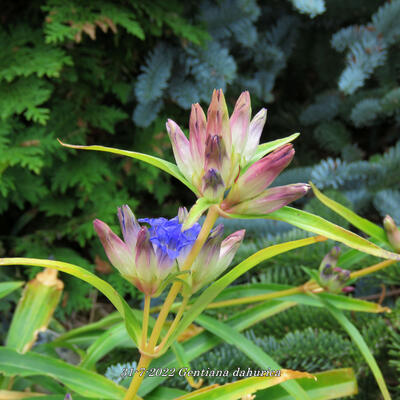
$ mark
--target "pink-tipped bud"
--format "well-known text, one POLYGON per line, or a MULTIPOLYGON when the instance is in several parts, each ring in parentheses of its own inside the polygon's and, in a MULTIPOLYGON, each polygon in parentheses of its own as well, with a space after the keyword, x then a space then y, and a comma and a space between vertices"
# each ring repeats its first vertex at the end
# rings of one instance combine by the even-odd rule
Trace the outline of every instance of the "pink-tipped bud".
POLYGON ((178 125, 173 121, 169 119, 167 122, 166 127, 172 144, 174 156, 177 163, 178 167, 185 177, 190 181, 191 181, 194 172, 193 167, 193 163, 189 140, 186 137, 178 125))
POLYGON ((263 128, 265 124, 267 115, 267 109, 261 109, 254 117, 250 123, 248 131, 248 135, 245 147, 242 152, 241 162, 241 166, 244 167, 251 159, 254 155, 258 147, 263 128))
POLYGON ((226 239, 222 240, 223 230, 223 224, 216 226, 210 235, 191 268, 192 288, 193 293, 216 279, 227 269, 238 249, 243 239, 245 231, 241 230, 229 235, 226 239))
POLYGON ((222 138, 229 149, 231 148, 231 135, 230 131, 228 110, 227 107, 222 89, 213 91, 212 99, 207 113, 207 118, 206 131, 207 137, 216 135, 222 138))
POLYGON ((393 219, 390 215, 386 215, 384 219, 384 226, 386 233, 388 239, 393 248, 396 252, 400 253, 400 232, 393 219))
POLYGON ((237 101, 232 115, 230 119, 230 125, 233 151, 237 153, 241 153, 245 146, 247 139, 251 115, 251 105, 249 92, 245 90, 240 96, 237 101))
POLYGON ((93 221, 94 228, 98 235, 103 246, 107 256, 113 266, 119 270, 122 275, 128 276, 132 276, 134 273, 134 261, 127 245, 111 230, 107 224, 98 219, 93 221))
POLYGON ((133 255, 135 250, 136 245, 137 237, 140 227, 131 209, 126 205, 122 205, 124 206, 118 208, 118 216, 125 243, 128 247, 133 255))
POLYGON ((290 184, 292 185, 274 187, 266 190, 256 197, 249 200, 244 201, 232 206, 228 203, 223 202, 221 206, 225 212, 230 214, 255 215, 270 213, 304 196, 310 188, 310 186, 306 184, 290 184))
POLYGON ((289 164, 293 158, 295 152, 291 144, 286 144, 250 166, 246 172, 241 176, 239 178, 233 186, 225 202, 233 205, 233 204, 253 198, 262 193, 289 164))
POLYGON ((189 132, 190 148, 194 163, 195 169, 202 170, 204 165, 205 154, 206 134, 206 117, 203 110, 199 104, 193 104, 192 106, 189 125, 189 132))

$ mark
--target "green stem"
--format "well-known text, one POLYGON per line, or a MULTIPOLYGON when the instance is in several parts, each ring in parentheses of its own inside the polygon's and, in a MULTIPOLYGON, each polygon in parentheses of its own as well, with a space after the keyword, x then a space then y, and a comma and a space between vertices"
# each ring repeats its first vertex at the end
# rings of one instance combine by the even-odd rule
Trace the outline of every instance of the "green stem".
POLYGON ((151 362, 152 358, 146 355, 142 354, 134 376, 126 393, 123 400, 131 400, 138 399, 137 392, 146 374, 147 369, 151 362))
MULTIPOLYGON (((208 213, 200 232, 192 248, 181 269, 182 271, 189 270, 205 242, 219 214, 218 209, 213 205, 208 211, 208 213)), ((175 282, 172 286, 164 303, 161 309, 149 340, 149 349, 153 349, 156 345, 162 329, 171 307, 182 286, 181 282, 175 282)))
POLYGON ((227 307, 237 305, 263 301, 281 297, 288 296, 295 294, 302 293, 304 292, 303 286, 297 287, 285 290, 259 295, 233 299, 211 303, 205 308, 211 309, 223 307, 227 307))
POLYGON ((141 349, 146 350, 147 340, 148 326, 151 296, 147 295, 145 295, 144 304, 143 318, 142 333, 141 345, 141 349))
POLYGON ((185 296, 176 315, 174 320, 171 325, 167 333, 161 342, 155 349, 156 352, 160 352, 163 348, 168 339, 172 333, 175 329, 177 325, 180 321, 189 299, 189 297, 185 296))
POLYGON ((375 272, 397 262, 396 260, 386 260, 379 263, 351 273, 350 278, 358 278, 375 272))

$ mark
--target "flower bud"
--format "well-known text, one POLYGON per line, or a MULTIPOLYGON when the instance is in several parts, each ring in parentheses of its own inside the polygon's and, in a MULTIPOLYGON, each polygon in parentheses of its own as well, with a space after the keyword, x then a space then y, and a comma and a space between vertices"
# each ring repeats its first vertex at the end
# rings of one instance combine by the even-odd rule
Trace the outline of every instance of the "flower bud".
POLYGON ((244 174, 240 176, 233 186, 226 199, 226 203, 235 204, 255 197, 259 195, 271 184, 284 168, 286 168, 291 161, 294 155, 294 149, 290 143, 279 148, 265 157, 250 166, 244 174))
POLYGON ((192 292, 194 293, 202 287, 210 283, 220 276, 228 267, 242 242, 246 230, 240 230, 233 233, 223 240, 222 241, 223 229, 223 225, 221 224, 214 228, 193 264, 191 268, 192 292))
POLYGON ((341 251, 339 247, 335 246, 324 258, 321 263, 319 268, 320 276, 319 274, 320 283, 327 291, 335 293, 344 292, 349 292, 353 290, 350 286, 345 286, 350 277, 350 271, 341 268, 337 266, 338 259, 341 251))
POLYGON ((386 232, 387 237, 394 250, 399 253, 400 253, 400 232, 393 219, 390 215, 386 215, 384 219, 384 228, 386 232))
POLYGON ((285 206, 290 203, 305 195, 311 187, 306 184, 290 184, 292 185, 280 186, 271 188, 264 191, 259 195, 249 200, 246 200, 234 205, 229 205, 229 199, 221 205, 222 209, 228 213, 245 215, 270 213, 285 206))

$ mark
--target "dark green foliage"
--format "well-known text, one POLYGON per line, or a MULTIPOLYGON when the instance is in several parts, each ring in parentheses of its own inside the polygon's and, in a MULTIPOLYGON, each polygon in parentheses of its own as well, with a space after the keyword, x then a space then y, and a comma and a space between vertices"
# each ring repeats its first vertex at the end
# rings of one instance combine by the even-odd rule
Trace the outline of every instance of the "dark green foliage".
MULTIPOLYGON (((125 2, 101 1, 90 7, 76 1, 66 3, 58 0, 35 2, 27 6, 15 1, 4 10, 0 38, 2 53, 0 57, 0 90, 2 94, 0 102, 0 211, 2 215, 1 235, 8 254, 45 258, 51 257, 83 266, 93 271, 95 256, 105 259, 104 253, 94 236, 92 221, 98 217, 117 228, 116 211, 118 206, 128 203, 135 209, 143 192, 151 192, 153 208, 160 207, 172 189, 168 180, 156 169, 114 156, 91 152, 79 152, 61 147, 56 138, 79 144, 94 143, 164 155, 167 141, 163 126, 165 118, 158 120, 159 129, 137 130, 129 119, 133 105, 132 82, 143 64, 142 55, 135 49, 141 49, 143 39, 153 40, 169 29, 170 39, 177 38, 200 43, 208 36, 205 30, 189 23, 184 15, 185 10, 177 3, 154 2, 147 4, 133 1, 125 2), (152 23, 147 22, 151 15, 152 23)), ((90 308, 89 285, 76 283, 72 278, 67 278, 63 314, 90 308)), ((135 296, 135 291, 126 289, 126 283, 113 272, 110 278, 116 288, 135 296)), ((177 212, 173 203, 165 208, 169 212, 177 212)), ((163 66, 166 59, 163 53, 163 66)))

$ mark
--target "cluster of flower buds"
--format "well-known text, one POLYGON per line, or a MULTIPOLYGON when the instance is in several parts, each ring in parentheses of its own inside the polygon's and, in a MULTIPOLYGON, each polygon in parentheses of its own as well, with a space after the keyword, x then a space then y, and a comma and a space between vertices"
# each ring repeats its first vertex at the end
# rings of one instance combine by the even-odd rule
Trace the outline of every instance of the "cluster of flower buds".
POLYGON ((340 253, 340 247, 335 246, 323 259, 320 265, 319 270, 319 282, 321 286, 329 292, 335 293, 344 292, 346 293, 354 290, 354 288, 350 286, 345 286, 350 277, 350 271, 337 267, 337 264, 340 253))
POLYGON ((255 158, 267 112, 262 108, 251 121, 251 111, 250 96, 247 91, 242 93, 237 102, 230 119, 222 90, 214 90, 211 103, 206 117, 200 105, 194 103, 191 113, 189 127, 189 140, 184 134, 177 124, 173 120, 168 120, 167 127, 178 167, 182 173, 196 188, 202 197, 221 205, 221 209, 226 213, 255 214, 262 214, 274 211, 303 196, 310 189, 308 184, 295 184, 267 189, 268 187, 279 174, 291 161, 294 155, 294 150, 291 144, 284 145, 261 159, 255 158))
POLYGON ((400 231, 396 225, 395 222, 391 216, 387 215, 384 219, 384 227, 389 241, 393 248, 396 252, 400 253, 400 231))
MULTIPOLYGON (((201 227, 197 222, 189 229, 182 231, 182 224, 187 214, 186 209, 180 209, 178 216, 171 219, 159 218, 152 219, 144 218, 137 221, 129 206, 125 205, 118 209, 118 215, 124 240, 120 239, 110 228, 107 224, 97 219, 94 222, 94 227, 102 243, 108 258, 114 267, 118 269, 122 276, 144 293, 151 296, 158 296, 164 287, 165 282, 179 272, 200 232, 201 227), (151 227, 141 226, 138 222, 147 223, 151 227)), ((237 231, 222 241, 223 225, 218 225, 210 234, 191 269, 189 281, 193 292, 210 282, 222 273, 230 264, 244 236, 244 230, 237 231)))

